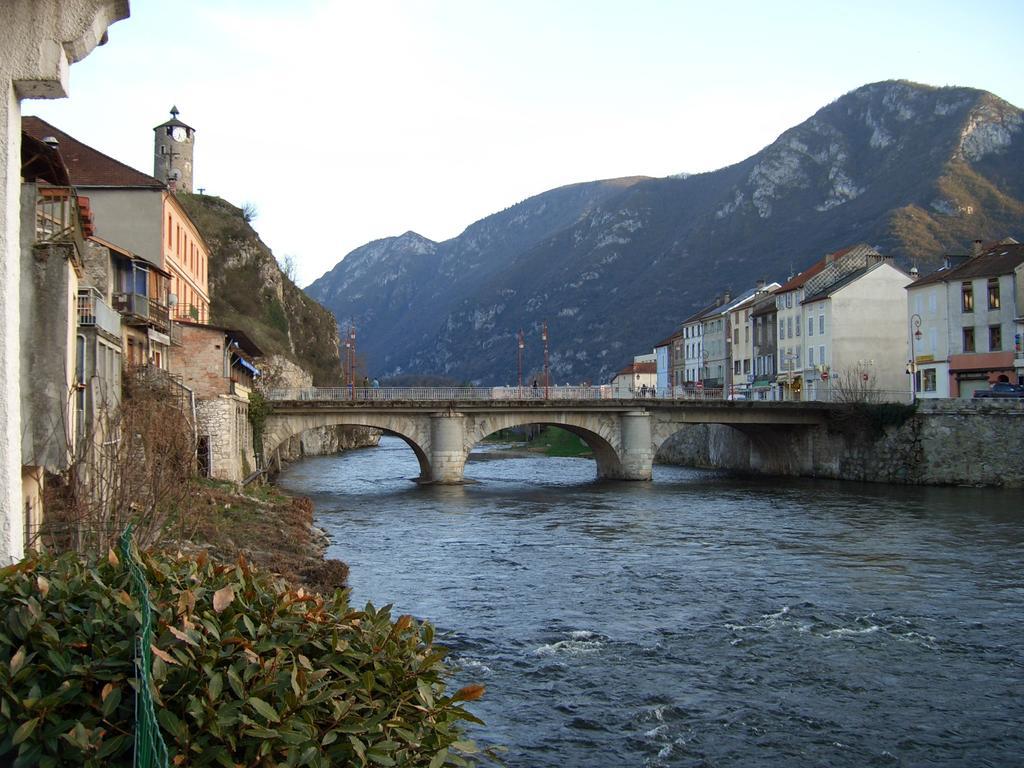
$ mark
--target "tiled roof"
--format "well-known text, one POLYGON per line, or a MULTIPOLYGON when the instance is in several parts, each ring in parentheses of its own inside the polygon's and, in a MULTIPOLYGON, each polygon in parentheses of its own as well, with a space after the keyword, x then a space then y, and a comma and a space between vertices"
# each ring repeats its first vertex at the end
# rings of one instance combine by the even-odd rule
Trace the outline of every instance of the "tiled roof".
POLYGON ((829 263, 838 260, 857 249, 870 247, 862 244, 852 246, 846 247, 826 256, 806 269, 802 272, 791 278, 778 289, 775 293, 783 293, 800 288, 812 277, 823 271, 829 263))
POLYGON ((642 362, 640 363, 633 363, 626 366, 617 372, 616 376, 635 374, 657 374, 657 367, 655 362, 642 362))
POLYGON ((982 277, 992 277, 1012 273, 1024 260, 1024 245, 1017 243, 1010 244, 998 244, 970 258, 965 262, 949 269, 941 268, 907 286, 908 288, 948 281, 965 280, 982 277))
POLYGON ((67 169, 72 185, 84 187, 125 187, 159 189, 165 189, 166 185, 155 178, 139 171, 92 148, 60 130, 38 117, 25 115, 22 119, 23 131, 38 140, 53 136, 59 141, 58 149, 67 169))

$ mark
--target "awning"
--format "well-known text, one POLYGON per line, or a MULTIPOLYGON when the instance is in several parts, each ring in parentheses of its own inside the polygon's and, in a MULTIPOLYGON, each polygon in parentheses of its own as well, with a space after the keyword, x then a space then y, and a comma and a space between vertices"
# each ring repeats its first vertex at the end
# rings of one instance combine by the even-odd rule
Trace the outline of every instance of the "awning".
POLYGON ((775 380, 770 378, 766 378, 762 379, 758 379, 753 381, 750 386, 753 387, 765 387, 769 386, 775 382, 775 380))
POLYGON ((258 369, 243 358, 235 356, 232 362, 239 365, 250 372, 253 377, 257 377, 261 375, 260 371, 258 369))

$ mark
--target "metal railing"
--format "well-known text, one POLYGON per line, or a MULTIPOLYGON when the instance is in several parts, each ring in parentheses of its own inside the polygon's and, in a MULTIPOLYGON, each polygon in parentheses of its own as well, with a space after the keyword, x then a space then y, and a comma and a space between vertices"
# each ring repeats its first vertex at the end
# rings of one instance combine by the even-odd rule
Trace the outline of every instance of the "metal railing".
POLYGON ((909 402, 910 390, 894 391, 873 390, 862 398, 843 397, 837 392, 817 391, 814 396, 795 397, 780 390, 766 387, 704 388, 653 388, 637 391, 616 390, 609 386, 554 386, 546 388, 540 387, 337 387, 285 388, 269 389, 262 394, 270 401, 367 402, 427 402, 480 401, 484 402, 636 400, 648 401, 732 401, 825 403, 830 402, 909 402))
POLYGON ((651 389, 644 392, 618 392, 607 386, 552 386, 548 387, 349 387, 280 388, 267 390, 264 395, 268 400, 279 401, 475 401, 587 400, 638 399, 723 400, 723 389, 676 391, 651 389))
POLYGON ((107 304, 95 288, 80 289, 77 298, 78 320, 79 326, 93 326, 119 339, 121 335, 121 315, 107 304))
POLYGON ((127 293, 114 293, 113 300, 115 309, 122 314, 130 315, 149 320, 166 328, 169 324, 169 312, 167 306, 152 300, 143 294, 127 293))

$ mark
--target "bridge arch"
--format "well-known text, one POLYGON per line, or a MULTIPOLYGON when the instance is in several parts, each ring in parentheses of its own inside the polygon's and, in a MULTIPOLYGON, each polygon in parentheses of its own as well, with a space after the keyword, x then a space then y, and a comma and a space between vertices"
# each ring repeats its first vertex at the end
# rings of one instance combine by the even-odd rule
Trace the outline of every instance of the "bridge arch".
MULTIPOLYGON (((746 453, 742 462, 754 472, 770 474, 800 474, 808 463, 809 446, 819 425, 811 423, 775 423, 771 424, 739 422, 730 419, 724 414, 720 420, 680 421, 670 419, 660 421, 656 426, 653 438, 653 448, 655 455, 668 440, 681 432, 694 427, 726 427, 739 433, 746 439, 746 453)), ((710 460, 722 457, 715 453, 710 438, 707 445, 710 460)))
POLYGON ((272 413, 267 418, 263 435, 263 445, 265 461, 270 462, 285 441, 306 431, 322 427, 345 426, 358 426, 376 429, 385 434, 400 438, 413 450, 419 464, 420 474, 418 481, 425 482, 431 480, 432 474, 429 453, 429 432, 425 431, 420 419, 397 414, 332 412, 328 413, 272 413))
POLYGON ((531 425, 552 426, 562 428, 583 440, 593 453, 596 463, 597 479, 621 479, 625 475, 620 455, 619 427, 617 415, 597 419, 592 415, 566 413, 552 419, 553 414, 546 412, 511 412, 482 417, 467 425, 465 436, 465 453, 467 457, 474 447, 489 435, 502 430, 531 425))

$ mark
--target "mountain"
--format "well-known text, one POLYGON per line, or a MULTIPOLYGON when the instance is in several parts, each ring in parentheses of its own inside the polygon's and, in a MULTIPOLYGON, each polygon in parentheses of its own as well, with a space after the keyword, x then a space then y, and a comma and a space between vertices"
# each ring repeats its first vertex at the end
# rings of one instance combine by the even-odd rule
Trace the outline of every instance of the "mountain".
POLYGON ((602 380, 678 326, 679 321, 727 289, 736 294, 762 278, 782 280, 828 253, 857 242, 869 242, 905 266, 916 264, 924 274, 948 252, 964 252, 972 240, 1024 235, 1024 112, 988 92, 962 87, 933 88, 897 80, 864 86, 836 100, 749 159, 712 172, 663 178, 634 178, 579 184, 546 192, 471 225, 458 237, 438 244, 412 233, 371 243, 356 250, 305 290, 342 321, 357 324, 360 350, 373 374, 436 373, 481 383, 515 383, 517 330, 527 331, 527 374, 541 369, 540 323, 549 322, 551 374, 556 381, 602 380))
POLYGON ((211 299, 211 322, 223 326, 242 329, 255 341, 269 361, 270 356, 280 356, 297 365, 311 376, 316 385, 337 387, 341 379, 337 323, 331 314, 302 292, 280 269, 271 251, 252 228, 243 210, 216 196, 178 193, 177 197, 202 234, 210 249, 209 276, 211 299))

